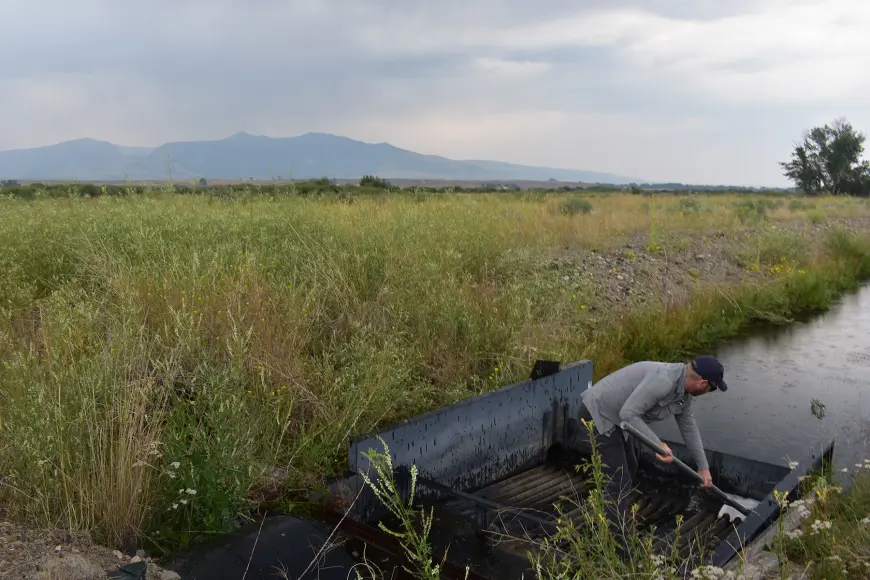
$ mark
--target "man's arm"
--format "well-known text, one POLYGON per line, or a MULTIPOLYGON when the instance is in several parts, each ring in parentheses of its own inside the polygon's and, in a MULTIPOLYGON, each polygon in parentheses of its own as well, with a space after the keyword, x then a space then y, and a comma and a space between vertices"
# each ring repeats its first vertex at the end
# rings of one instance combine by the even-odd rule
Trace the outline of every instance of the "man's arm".
POLYGON ((674 415, 676 421, 682 437, 694 459, 698 470, 709 469, 699 430, 690 407, 682 412, 674 415))
POLYGON ((642 419, 642 415, 654 406, 669 393, 673 386, 671 381, 662 379, 659 370, 647 374, 627 399, 620 411, 620 419, 631 425, 658 445, 662 445, 661 441, 642 419))

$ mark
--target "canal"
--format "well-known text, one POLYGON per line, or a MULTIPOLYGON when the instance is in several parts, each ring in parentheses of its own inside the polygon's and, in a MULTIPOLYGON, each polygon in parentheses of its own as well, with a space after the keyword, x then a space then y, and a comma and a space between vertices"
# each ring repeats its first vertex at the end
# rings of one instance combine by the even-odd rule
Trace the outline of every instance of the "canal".
MULTIPOLYGON (((827 312, 804 321, 774 328, 756 329, 748 336, 721 343, 715 352, 725 368, 729 390, 724 393, 715 392, 701 397, 694 403, 695 415, 706 447, 767 462, 787 463, 803 455, 823 438, 836 437, 835 458, 838 467, 851 467, 866 456, 866 437, 870 423, 870 286, 864 286, 856 293, 846 295, 827 312), (814 398, 825 406, 820 420, 812 412, 814 398)), ((678 431, 673 421, 667 421, 652 427, 660 437, 681 441, 678 431)))

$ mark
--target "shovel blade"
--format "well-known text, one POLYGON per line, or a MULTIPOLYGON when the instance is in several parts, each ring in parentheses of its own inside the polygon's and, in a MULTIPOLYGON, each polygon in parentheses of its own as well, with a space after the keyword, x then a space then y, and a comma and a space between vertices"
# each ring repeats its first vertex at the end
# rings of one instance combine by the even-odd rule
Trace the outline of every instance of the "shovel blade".
MULTIPOLYGON (((735 508, 727 504, 723 504, 718 514, 717 519, 727 516, 730 522, 742 522, 746 516, 735 508)), ((731 499, 748 510, 753 510, 759 503, 759 501, 731 494, 727 494, 731 499)))
POLYGON ((733 507, 726 504, 727 505, 723 505, 718 514, 717 519, 720 519, 726 516, 730 522, 742 522, 745 518, 744 514, 739 511, 733 507))

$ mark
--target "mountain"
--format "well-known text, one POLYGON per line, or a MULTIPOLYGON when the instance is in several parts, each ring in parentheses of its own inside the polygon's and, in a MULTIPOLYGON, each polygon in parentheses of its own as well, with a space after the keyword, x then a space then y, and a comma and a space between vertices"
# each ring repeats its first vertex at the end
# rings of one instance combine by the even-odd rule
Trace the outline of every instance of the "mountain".
POLYGON ((297 179, 320 178, 358 179, 364 175, 374 175, 388 179, 542 180, 576 181, 621 184, 642 180, 599 172, 529 166, 482 160, 454 160, 439 156, 419 154, 384 143, 373 144, 324 133, 307 133, 296 137, 276 138, 252 135, 242 132, 220 140, 167 143, 155 148, 125 147, 91 139, 81 139, 30 149, 0 151, 0 179, 105 181, 112 180, 167 179, 171 173, 173 179, 191 179, 202 177, 209 179, 268 179, 279 176, 297 179))

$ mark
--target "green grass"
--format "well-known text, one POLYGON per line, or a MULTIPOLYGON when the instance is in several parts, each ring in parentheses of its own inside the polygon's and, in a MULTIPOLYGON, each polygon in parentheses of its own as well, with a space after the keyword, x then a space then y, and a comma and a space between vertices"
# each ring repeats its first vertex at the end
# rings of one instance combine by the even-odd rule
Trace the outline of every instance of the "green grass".
POLYGON ((788 514, 795 513, 798 523, 792 531, 779 530, 772 546, 783 565, 784 572, 800 571, 813 580, 831 580, 843 578, 870 578, 870 460, 866 460, 852 468, 844 468, 849 485, 848 491, 843 492, 841 486, 834 484, 831 474, 819 474, 804 482, 802 499, 783 497, 778 500, 788 514))
POLYGON ((596 196, 592 213, 563 214, 565 196, 435 195, 375 195, 368 197, 233 197, 157 195, 0 201, 0 361, 0 473, 6 474, 0 494, 3 515, 20 521, 92 531, 97 539, 116 546, 145 539, 170 549, 234 528, 243 516, 266 501, 288 508, 297 497, 344 468, 347 438, 524 377, 536 358, 593 359, 598 377, 633 359, 681 357, 737 332, 752 320, 782 320, 799 311, 825 308, 836 295, 870 272, 868 241, 839 231, 795 250, 790 237, 770 241, 770 259, 792 249, 793 268, 766 269, 768 284, 712 286, 701 283, 687 302, 617 314, 606 310, 592 314, 560 277, 540 266, 539 257, 577 249, 619 248, 627 236, 679 232, 684 236, 743 231, 750 226, 731 196, 708 197, 704 212, 668 213, 672 198, 656 195, 651 205, 641 195, 596 196))

